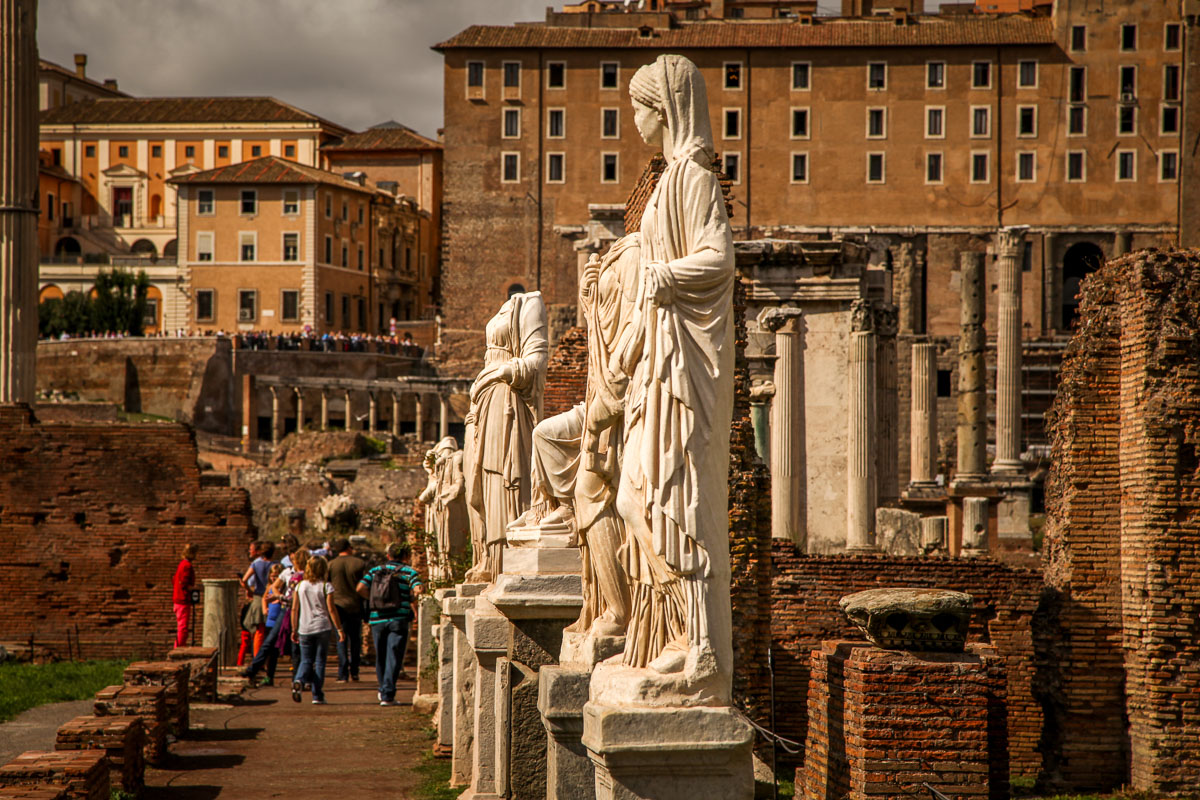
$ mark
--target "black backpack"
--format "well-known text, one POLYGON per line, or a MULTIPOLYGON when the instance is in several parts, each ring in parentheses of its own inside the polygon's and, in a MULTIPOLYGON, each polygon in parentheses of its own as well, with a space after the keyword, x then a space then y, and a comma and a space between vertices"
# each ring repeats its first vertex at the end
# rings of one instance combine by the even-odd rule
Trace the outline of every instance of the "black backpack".
POLYGON ((371 582, 369 597, 369 609, 378 612, 394 612, 401 610, 406 580, 399 568, 381 567, 371 582))

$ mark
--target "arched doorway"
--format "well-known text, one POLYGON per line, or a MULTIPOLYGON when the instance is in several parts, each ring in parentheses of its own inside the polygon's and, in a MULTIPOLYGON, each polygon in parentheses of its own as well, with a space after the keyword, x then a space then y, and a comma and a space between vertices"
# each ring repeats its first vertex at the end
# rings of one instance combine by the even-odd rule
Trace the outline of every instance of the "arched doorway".
POLYGON ((161 331, 162 293, 156 286, 151 285, 147 289, 145 315, 143 321, 143 334, 151 334, 161 331))
POLYGON ((1069 248, 1064 256, 1063 262, 1061 296, 1062 300, 1062 327, 1068 330, 1072 328, 1078 315, 1079 293, 1083 279, 1104 264, 1105 257, 1101 248, 1094 243, 1085 241, 1074 244, 1069 248))
POLYGON ((48 300, 61 299, 65 296, 63 292, 56 284, 48 284, 39 291, 39 304, 48 300))
POLYGON ((150 198, 149 209, 150 207, 150 221, 157 222, 159 217, 162 215, 162 196, 158 194, 153 194, 150 198))
POLYGON ((59 239, 55 246, 54 252, 56 257, 76 259, 82 254, 81 246, 77 240, 70 236, 59 239))
POLYGON ((177 255, 177 239, 172 239, 163 246, 163 257, 169 259, 175 259, 177 255))
POLYGON ((157 256, 157 249, 151 240, 144 239, 140 239, 135 241, 131 247, 131 251, 136 255, 146 257, 152 260, 156 260, 157 256))

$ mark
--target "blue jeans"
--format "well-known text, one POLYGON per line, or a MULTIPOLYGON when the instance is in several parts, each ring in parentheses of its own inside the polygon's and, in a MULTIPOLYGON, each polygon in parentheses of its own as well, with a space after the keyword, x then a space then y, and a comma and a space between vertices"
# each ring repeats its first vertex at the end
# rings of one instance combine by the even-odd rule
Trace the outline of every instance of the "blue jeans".
POLYGON ((351 678, 358 680, 362 646, 362 617, 360 613, 349 612, 339 608, 338 611, 344 632, 344 640, 339 640, 337 645, 338 667, 338 681, 345 681, 351 678))
POLYGON ((273 681, 276 669, 279 651, 277 645, 282 623, 282 613, 273 626, 269 628, 257 656, 253 659, 246 671, 248 677, 253 677, 265 667, 268 679, 273 681))
POLYGON ((323 688, 324 674, 330 634, 330 630, 314 634, 300 634, 298 638, 301 658, 300 666, 295 677, 295 681, 311 684, 312 700, 324 700, 323 688))
POLYGON ((371 629, 376 655, 376 671, 381 699, 385 701, 394 701, 396 691, 396 681, 403 664, 409 628, 409 621, 399 619, 372 624, 371 629))

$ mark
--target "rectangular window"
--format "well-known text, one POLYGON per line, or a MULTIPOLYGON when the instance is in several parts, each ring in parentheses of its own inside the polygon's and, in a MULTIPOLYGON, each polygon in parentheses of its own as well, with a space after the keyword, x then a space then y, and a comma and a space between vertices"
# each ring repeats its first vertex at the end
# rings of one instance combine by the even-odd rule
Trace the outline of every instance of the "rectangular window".
POLYGON ((467 84, 468 88, 476 88, 481 89, 484 85, 484 62, 480 61, 471 61, 467 63, 467 84))
POLYGON ((883 108, 869 108, 867 111, 867 128, 866 135, 868 139, 879 139, 886 138, 886 110, 883 108))
POLYGON ((324 241, 324 263, 332 265, 333 263, 333 250, 332 237, 326 234, 324 241))
POLYGON ((619 138, 619 108, 604 108, 602 111, 602 121, 601 138, 619 138))
POLYGON ((1181 49, 1181 27, 1179 23, 1166 23, 1164 31, 1164 50, 1169 51, 1177 51, 1181 49))
MULTIPOLYGON (((151 145, 151 158, 162 158, 162 145, 156 145, 151 145)), ((56 153, 59 151, 55 151, 56 153)))
POLYGON ((867 153, 867 183, 872 184, 882 184, 885 180, 885 154, 881 153, 867 153))
POLYGON ((1086 180, 1085 152, 1081 151, 1068 151, 1066 160, 1067 182, 1082 182, 1086 180))
POLYGON ((358 297, 356 303, 357 308, 358 330, 366 330, 367 326, 366 313, 366 305, 365 298, 358 297))
POLYGON ((341 206, 341 219, 344 221, 349 221, 349 206, 347 201, 343 199, 341 206))
POLYGON ((47 193, 46 198, 46 212, 49 221, 53 221, 55 217, 55 212, 56 200, 55 195, 51 193, 47 193))
POLYGON ((548 183, 561 183, 565 182, 565 153, 547 153, 547 177, 546 179, 548 183))
POLYGON ((251 157, 256 158, 261 157, 262 153, 262 147, 259 145, 251 145, 251 157))
POLYGON ((196 260, 199 262, 210 262, 214 260, 214 232, 198 232, 196 243, 196 260))
POLYGON ((1034 182, 1036 177, 1036 163, 1035 154, 1031 152, 1020 152, 1017 158, 1017 175, 1016 180, 1019 182, 1034 182))
POLYGON ((868 70, 867 83, 868 89, 881 90, 886 89, 887 81, 887 67, 886 62, 869 62, 867 66, 868 70))
POLYGON ((1132 181, 1136 180, 1136 151, 1128 150, 1118 150, 1116 154, 1117 158, 1117 170, 1116 181, 1132 181))
POLYGON ((1023 60, 1018 62, 1018 87, 1023 88, 1036 88, 1038 84, 1038 62, 1035 60, 1023 60))
POLYGON ((729 178, 732 183, 736 184, 740 183, 741 176, 740 165, 740 153, 725 153, 723 156, 723 168, 724 172, 729 178))
POLYGON ((1118 135, 1131 135, 1136 133, 1136 106, 1130 105, 1123 105, 1118 107, 1118 135))
POLYGON ((986 89, 991 88, 991 61, 979 61, 972 63, 972 88, 979 89, 986 89))
POLYGON ((520 132, 521 108, 504 108, 502 114, 503 121, 502 132, 502 138, 511 139, 515 139, 520 137, 520 132))
POLYGON ((926 62, 926 87, 929 89, 944 89, 946 85, 946 65, 944 61, 926 62))
POLYGON ((334 294, 328 291, 324 293, 324 318, 328 324, 332 324, 334 321, 334 294))
POLYGON ((295 158, 295 145, 291 144, 285 144, 284 147, 284 157, 290 159, 295 158))
POLYGON ((602 153, 602 170, 601 181, 605 183, 616 183, 618 180, 618 155, 615 153, 602 153))
POLYGON ((1121 42, 1120 49, 1123 51, 1135 51, 1137 48, 1137 24, 1123 24, 1121 27, 1121 42))
POLYGON ((792 174, 791 183, 805 184, 809 182, 808 157, 808 153, 792 153, 792 174))
POLYGON ((1037 106, 1018 106, 1017 111, 1017 135, 1020 137, 1036 137, 1037 133, 1037 106))
POLYGON ((190 145, 184 147, 185 153, 185 159, 195 159, 195 147, 190 145))
POLYGON ((88 144, 84 148, 84 154, 86 158, 94 158, 96 154, 96 150, 95 145, 88 144))
POLYGON ((519 181, 519 153, 510 152, 501 154, 502 166, 501 183, 515 183, 519 181))
POLYGON ((565 89, 565 71, 566 67, 564 62, 547 62, 547 78, 546 89, 565 89))
POLYGON ((1086 102, 1086 67, 1071 67, 1069 75, 1069 100, 1073 103, 1081 103, 1086 102))
POLYGON ((364 206, 360 203, 357 209, 357 223, 361 226, 364 222, 364 206))
POLYGON ((238 322, 252 322, 257 319, 257 290, 238 290, 238 322))
POLYGON ((741 139, 741 109, 725 109, 723 113, 723 138, 728 139, 741 139))
POLYGON ((299 214, 300 207, 299 190, 284 190, 282 208, 284 215, 293 216, 299 214))
POLYGON ((344 268, 349 268, 349 251, 347 243, 343 242, 341 245, 340 262, 340 266, 344 268))
POLYGON ((219 158, 224 159, 229 158, 229 149, 228 145, 219 145, 217 148, 217 154, 219 158))
POLYGON ((792 90, 809 90, 811 87, 811 62, 792 62, 792 90))
POLYGON ((986 183, 989 179, 989 153, 975 152, 971 154, 971 183, 986 183))
POLYGON ((288 290, 286 289, 281 291, 281 319, 285 321, 299 321, 299 306, 300 292, 297 290, 288 290))
POLYGON ((212 321, 215 316, 215 291, 211 289, 199 289, 195 291, 196 303, 196 317, 197 321, 212 321))
POLYGON ((326 193, 324 196, 324 215, 326 219, 332 219, 332 197, 331 193, 326 193))
POLYGON ((519 89, 521 84, 521 66, 520 62, 503 62, 503 86, 507 89, 519 89))
POLYGON ((125 145, 120 145, 122 146, 118 146, 118 158, 129 158, 129 147, 125 145))
POLYGON ((1081 136, 1086 134, 1086 106, 1071 106, 1068 112, 1068 135, 1075 136, 1081 136))
POLYGON ((565 138, 565 109, 559 108, 548 109, 547 116, 547 138, 565 138))
POLYGON ((1122 101, 1131 101, 1136 98, 1137 90, 1137 70, 1136 66, 1126 65, 1120 67, 1119 89, 1122 101))
POLYGON ((991 136, 990 125, 990 106, 976 106, 971 108, 972 118, 971 134, 972 138, 987 138, 991 136))
POLYGON ((364 271, 365 265, 365 251, 363 245, 359 244, 357 252, 357 267, 359 271, 364 271))
POLYGON ((600 89, 617 89, 619 68, 618 62, 600 62, 600 89))
POLYGON ((244 215, 253 215, 257 213, 257 194, 256 190, 241 190, 240 195, 240 213, 244 215))
POLYGON ((295 262, 299 260, 299 234, 294 232, 283 233, 283 261, 295 262))
POLYGON ((926 154, 926 176, 925 180, 926 184, 941 184, 943 181, 943 156, 941 152, 932 152, 926 154))
POLYGON ((349 295, 342 294, 341 297, 342 328, 347 329, 351 328, 351 321, 350 316, 351 312, 350 299, 349 295))
POLYGON ((1159 165, 1159 178, 1161 182, 1172 182, 1178 180, 1178 152, 1173 150, 1165 150, 1160 152, 1158 157, 1159 165))
POLYGON ((239 260, 243 262, 251 262, 256 260, 256 240, 257 234, 254 232, 241 232, 239 235, 239 260))
POLYGON ((945 121, 945 111, 944 107, 926 107, 926 138, 944 138, 945 134, 944 119, 945 121))
POLYGON ((1074 25, 1071 29, 1071 50, 1074 52, 1082 52, 1086 51, 1087 35, 1086 25, 1074 25))
POLYGON ((1163 99, 1167 101, 1180 101, 1180 65, 1167 65, 1164 67, 1163 88, 1163 99))
POLYGON ((1179 118, 1179 107, 1172 105, 1163 105, 1161 108, 1161 115, 1160 134, 1165 135, 1178 135, 1180 131, 1179 118))
POLYGON ((728 90, 738 90, 742 89, 742 64, 739 62, 725 62, 723 66, 724 84, 724 88, 728 90))
POLYGON ((202 216, 213 215, 215 212, 214 190, 208 189, 199 189, 197 195, 197 214, 202 216))
POLYGON ((791 138, 796 139, 808 139, 810 135, 809 112, 809 108, 792 108, 791 138))

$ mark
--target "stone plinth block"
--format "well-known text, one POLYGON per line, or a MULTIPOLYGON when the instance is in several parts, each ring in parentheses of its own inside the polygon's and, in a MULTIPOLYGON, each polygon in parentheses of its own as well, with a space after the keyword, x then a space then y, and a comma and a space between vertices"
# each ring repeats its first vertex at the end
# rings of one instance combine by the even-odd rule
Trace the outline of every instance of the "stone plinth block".
POLYGON ((59 727, 56 737, 55 751, 80 750, 101 750, 107 756, 112 786, 136 796, 141 792, 144 782, 145 764, 143 750, 145 735, 140 717, 94 717, 80 716, 59 727))
POLYGON ((189 699, 194 700, 202 698, 214 703, 217 697, 218 675, 218 647, 185 647, 172 649, 167 656, 167 661, 187 663, 189 670, 189 699))
POLYGON ((579 669, 591 670, 598 663, 624 652, 625 636, 614 636, 596 635, 590 632, 564 632, 559 657, 559 663, 573 665, 579 669))
POLYGON ((739 713, 728 707, 657 707, 611 706, 590 702, 584 705, 582 741, 595 768, 596 800, 697 800, 701 798, 721 798, 725 800, 750 800, 754 791, 752 757, 753 729, 739 713))
MULTIPOLYGON (((484 596, 496 608, 509 618, 568 619, 576 619, 582 606, 582 581, 578 571, 574 574, 511 574, 507 571, 509 564, 505 561, 505 572, 498 577, 493 586, 484 596)), ((516 552, 539 553, 548 551, 529 549, 516 552)), ((579 550, 573 550, 577 561, 579 550)))
POLYGON ((581 741, 583 730, 583 707, 588 701, 591 671, 552 665, 540 669, 538 708, 548 736, 546 767, 546 800, 593 800, 595 796, 595 770, 581 741))
POLYGON ((110 717, 133 716, 141 718, 145 736, 145 744, 143 750, 145 761, 150 764, 159 764, 166 755, 166 738, 168 723, 165 697, 166 689, 161 686, 139 686, 119 685, 105 688, 96 693, 93 709, 96 717, 110 717))
POLYGON ((954 800, 1000 800, 1008 797, 1008 748, 1003 660, 988 646, 972 645, 963 653, 919 653, 884 650, 863 642, 826 642, 811 654, 810 667, 809 719, 803 772, 798 773, 797 796, 807 798, 863 798, 897 800, 929 796, 927 786, 954 800))
POLYGON ((884 588, 863 591, 843 597, 838 604, 852 622, 860 628, 871 642, 883 649, 960 652, 964 647, 973 604, 971 595, 955 591, 917 588, 884 588))
POLYGON ((239 618, 240 597, 242 590, 240 582, 232 577, 227 579, 202 579, 204 605, 203 612, 202 644, 206 647, 214 647, 219 650, 221 663, 232 664, 236 660, 240 627, 239 618))
POLYGON ((580 551, 578 547, 506 547, 503 556, 504 573, 516 575, 546 575, 579 574, 582 567, 580 551))
POLYGON ((480 584, 462 584, 455 588, 455 595, 443 597, 443 613, 450 628, 449 635, 453 642, 454 662, 452 668, 452 701, 450 711, 451 787, 468 785, 471 779, 474 743, 474 702, 477 662, 474 652, 467 638, 467 617, 474 607, 480 584))
POLYGON ((438 705, 438 678, 439 670, 434 632, 434 627, 440 621, 441 611, 441 604, 435 596, 421 596, 417 602, 417 640, 416 693, 413 699, 413 708, 419 713, 432 714, 438 705))
POLYGON ((12 787, 49 785, 60 787, 65 790, 64 796, 72 800, 109 800, 110 794, 109 769, 105 753, 100 750, 71 750, 54 752, 29 751, 22 754, 0 768, 0 787, 12 787))
POLYGON ((160 662, 134 662, 124 670, 123 679, 125 684, 135 686, 139 685, 162 686, 165 690, 164 701, 166 705, 168 723, 172 733, 178 737, 186 736, 189 726, 189 716, 188 711, 190 670, 188 664, 183 662, 162 661, 160 662))

